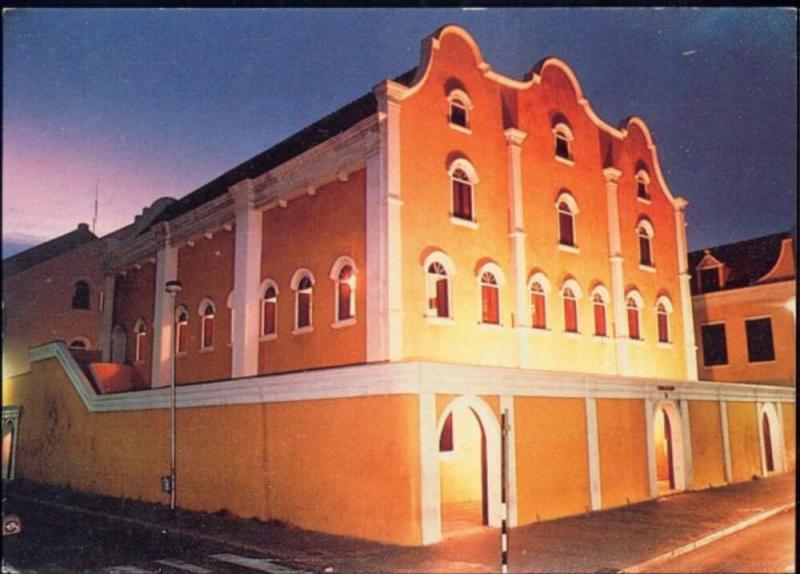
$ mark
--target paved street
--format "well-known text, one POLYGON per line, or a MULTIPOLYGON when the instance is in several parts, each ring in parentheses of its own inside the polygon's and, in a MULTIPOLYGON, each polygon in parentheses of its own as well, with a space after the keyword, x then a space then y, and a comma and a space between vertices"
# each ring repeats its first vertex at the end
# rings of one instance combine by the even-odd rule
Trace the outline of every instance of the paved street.
POLYGON ((232 573, 263 572, 274 574, 291 574, 302 569, 286 567, 262 554, 247 552, 228 546, 162 532, 125 522, 87 516, 48 506, 30 503, 14 503, 15 509, 23 518, 23 533, 3 538, 3 553, 4 573, 16 571, 44 573, 84 571, 125 574, 134 574, 147 572, 208 574, 212 572, 232 573))
POLYGON ((732 535, 718 540, 691 552, 668 561, 651 571, 656 572, 673 573, 690 572, 715 572, 738 573, 762 572, 786 573, 795 571, 795 512, 793 508, 732 535))

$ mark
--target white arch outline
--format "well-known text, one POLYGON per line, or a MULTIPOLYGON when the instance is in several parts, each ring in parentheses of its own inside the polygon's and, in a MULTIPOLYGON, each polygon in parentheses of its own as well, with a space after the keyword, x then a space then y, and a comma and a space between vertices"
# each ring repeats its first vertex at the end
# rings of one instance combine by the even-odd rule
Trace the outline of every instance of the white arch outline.
MULTIPOLYGON (((680 408, 674 400, 663 399, 655 402, 651 415, 654 421, 662 409, 667 413, 670 425, 673 460, 673 474, 676 491, 687 491, 687 472, 689 464, 686 443, 690 438, 684 436, 684 427, 680 408)), ((655 436, 648 440, 652 450, 651 457, 655 462, 655 436)), ((655 423, 651 432, 654 432, 655 423)))
POLYGON ((497 282, 497 287, 502 288, 505 284, 506 280, 503 271, 497 263, 493 261, 487 261, 476 271, 476 279, 479 285, 482 284, 482 275, 487 272, 491 273, 495 278, 497 282))
POLYGON ((68 345, 69 348, 72 349, 72 344, 77 341, 81 342, 85 345, 84 350, 91 350, 91 340, 87 336, 81 335, 77 335, 79 336, 72 337, 68 345))
POLYGON ((537 271, 532 273, 527 282, 527 289, 529 293, 533 283, 537 282, 541 285, 543 289, 545 294, 549 294, 552 289, 550 282, 546 275, 541 271, 537 271))
MULTIPOLYGON (((448 176, 452 179, 456 170, 461 169, 468 175, 470 184, 473 186, 473 201, 474 199, 474 186, 480 182, 477 171, 470 161, 463 157, 458 157, 451 162, 447 169, 448 176)), ((473 202, 473 209, 474 207, 474 200, 473 202)))
POLYGON ((275 291, 276 296, 280 295, 279 287, 277 281, 270 277, 266 277, 261 283, 259 289, 259 298, 263 300, 265 297, 266 292, 269 287, 273 287, 275 291))
POLYGON ((474 106, 468 94, 463 90, 458 88, 454 88, 448 93, 447 97, 447 101, 451 104, 455 102, 461 103, 464 108, 468 111, 472 110, 474 106))
POLYGON ((574 134, 571 128, 567 123, 563 122, 558 122, 553 125, 551 130, 554 137, 560 135, 564 137, 568 142, 574 141, 574 134))
POLYGON ((644 308, 644 300, 641 294, 637 288, 633 287, 625 293, 625 304, 627 309, 627 302, 629 298, 632 298, 640 311, 644 308))
POLYGON ((668 314, 672 314, 674 312, 674 308, 672 303, 670 299, 667 295, 660 295, 656 300, 654 307, 657 312, 659 304, 663 304, 665 310, 668 314))
POLYGON ((580 286, 577 281, 573 278, 566 278, 563 282, 559 291, 563 299, 565 289, 569 288, 572 290, 576 300, 583 298, 583 293, 580 286))
POLYGON ((595 294, 600 294, 603 300, 604 305, 608 305, 611 298, 610 293, 603 283, 599 283, 593 287, 589 295, 593 302, 595 294))
POLYGON ((352 268, 355 275, 358 275, 358 269, 353 259, 346 255, 342 255, 337 258, 334 263, 331 269, 329 276, 331 280, 337 281, 342 268, 348 265, 352 268))
POLYGON ((299 284, 303 277, 307 275, 311 281, 312 289, 316 284, 316 280, 312 271, 305 267, 301 267, 296 270, 292 277, 290 281, 290 288, 295 292, 298 290, 299 284))
MULTIPOLYGON (((580 211, 577 202, 571 192, 567 190, 561 190, 555 201, 554 205, 558 212, 558 207, 561 202, 565 202, 570 209, 573 216, 578 214, 580 211)), ((574 227, 574 221, 573 224, 574 227)))
POLYGON ((212 314, 216 316, 216 306, 212 299, 208 297, 204 297, 200 302, 197 309, 198 315, 202 318, 204 314, 205 307, 210 304, 212 308, 212 314))
POLYGON ((648 238, 652 240, 655 236, 654 227, 649 219, 643 216, 637 223, 636 227, 637 235, 642 228, 647 234, 648 238))
MULTIPOLYGON (((491 407, 480 398, 474 395, 462 395, 451 401, 442 411, 438 419, 436 427, 436 445, 447 417, 455 408, 466 406, 474 412, 480 422, 486 441, 487 498, 488 522, 490 527, 500 527, 502 518, 501 497, 501 437, 499 421, 491 407)), ((438 485, 440 481, 440 466, 437 459, 434 479, 438 485)), ((436 488, 437 496, 435 501, 437 508, 441 508, 441 490, 436 488)), ((441 534, 441 518, 440 516, 439 530, 441 534)))
POLYGON ((440 250, 434 250, 426 256, 423 262, 423 270, 427 276, 428 269, 433 262, 438 262, 444 267, 447 273, 448 277, 455 276, 456 274, 456 268, 451 258, 444 252, 440 250))

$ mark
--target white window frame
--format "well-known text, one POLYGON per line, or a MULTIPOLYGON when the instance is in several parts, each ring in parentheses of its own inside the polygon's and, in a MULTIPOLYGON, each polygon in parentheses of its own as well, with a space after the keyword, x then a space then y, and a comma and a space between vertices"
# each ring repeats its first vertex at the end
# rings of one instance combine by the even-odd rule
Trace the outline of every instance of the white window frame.
POLYGON ((294 327, 292 331, 292 335, 299 335, 313 332, 314 328, 313 313, 313 308, 314 288, 317 284, 313 273, 308 268, 298 268, 292 277, 290 283, 290 287, 294 294, 294 317, 293 321, 294 327), (309 302, 309 325, 302 327, 298 327, 299 313, 299 296, 301 292, 306 292, 310 293, 309 302), (308 277, 311 284, 310 288, 302 290, 299 289, 299 285, 304 277, 308 277))
POLYGON ((85 336, 81 335, 79 336, 73 337, 68 346, 70 349, 85 350, 91 350, 91 342, 89 338, 85 336), (83 343, 84 347, 80 348, 73 347, 73 343, 77 341, 83 343))
POLYGON ((626 325, 629 325, 628 320, 628 310, 631 308, 627 302, 632 299, 636 306, 637 312, 637 329, 639 334, 639 338, 632 338, 629 327, 628 330, 628 341, 637 342, 643 342, 645 339, 643 331, 642 316, 642 312, 644 308, 644 301, 640 293, 637 289, 630 289, 625 295, 626 325))
POLYGON ((188 347, 188 337, 189 311, 185 305, 178 305, 175 309, 175 344, 174 351, 176 357, 182 357, 187 355, 188 347), (187 331, 187 344, 185 349, 181 351, 179 348, 180 336, 182 331, 187 331), (182 321, 180 320, 181 314, 184 314, 186 318, 182 321))
POLYGON ((487 261, 477 269, 476 278, 479 287, 480 307, 479 324, 491 327, 502 327, 503 325, 501 318, 502 314, 501 309, 502 309, 500 296, 502 287, 505 285, 505 277, 503 272, 499 265, 493 261, 487 261), (483 323, 483 303, 482 288, 485 286, 497 289, 497 303, 498 323, 483 323), (490 274, 495 280, 495 284, 484 283, 483 278, 484 274, 490 274))
POLYGON ((653 225, 648 219, 643 218, 637 223, 636 230, 637 245, 639 252, 639 259, 638 263, 639 269, 649 272, 655 272, 656 268, 655 264, 654 241, 655 234, 653 225), (641 240, 644 236, 647 239, 649 244, 650 258, 650 265, 644 264, 642 261, 641 240), (641 235, 643 231, 645 235, 641 235))
MULTIPOLYGON (((452 224, 473 229, 479 228, 477 216, 476 193, 476 187, 479 182, 479 178, 476 170, 472 164, 464 158, 456 158, 450 165, 447 171, 449 184, 448 189, 450 205, 449 217, 452 224), (454 210, 453 191, 453 185, 455 178, 455 172, 459 169, 463 171, 469 179, 471 198, 471 219, 465 219, 455 216, 454 210)), ((458 180, 463 182, 465 180, 458 180)))
POLYGON ((213 322, 214 320, 214 332, 212 332, 212 337, 216 337, 217 336, 216 313, 216 306, 210 298, 206 297, 200 303, 198 307, 198 314, 200 318, 201 325, 200 348, 200 353, 210 352, 214 350, 214 340, 212 339, 212 345, 205 347, 205 341, 206 319, 209 316, 213 322), (208 316, 204 314, 205 309, 209 304, 212 309, 212 314, 208 316))
POLYGON ((18 448, 19 428, 20 428, 19 421, 23 408, 17 405, 3 405, 2 410, 2 430, 4 434, 7 423, 11 425, 13 434, 10 447, 11 449, 7 471, 7 475, 2 477, 3 480, 15 480, 16 458, 18 448))
POLYGON ((573 166, 575 165, 572 143, 574 140, 574 134, 570 127, 565 123, 559 122, 552 127, 553 139, 553 151, 555 160, 566 165, 573 166), (558 139, 563 139, 567 144, 568 158, 564 158, 556 153, 558 139))
POLYGON ((560 292, 563 327, 563 334, 570 336, 581 335, 581 324, 579 314, 578 303, 582 296, 582 291, 576 280, 571 278, 564 281, 561 287, 560 292), (566 293, 567 288, 571 291, 573 295, 571 299, 575 301, 576 323, 576 331, 567 331, 566 326, 566 308, 565 301, 567 300, 566 293))
POLYGON ((590 293, 590 297, 592 308, 592 316, 593 326, 592 335, 602 339, 606 339, 610 337, 609 309, 609 303, 611 299, 610 294, 604 285, 599 284, 594 287, 590 293), (604 316, 605 330, 605 335, 598 335, 594 311, 596 305, 595 298, 599 296, 602 301, 602 304, 604 316))
POLYGON ((427 256, 423 262, 423 271, 425 279, 425 291, 426 295, 425 306, 425 318, 428 323, 433 324, 448 325, 454 323, 454 313, 452 292, 453 290, 452 280, 456 273, 456 268, 453 262, 448 255, 441 251, 434 251, 427 256), (438 317, 436 308, 430 308, 429 303, 431 299, 436 298, 436 280, 442 275, 430 273, 428 270, 433 263, 439 263, 446 273, 447 280, 448 300, 448 308, 449 316, 445 317, 438 317))
POLYGON ((649 189, 651 181, 650 177, 647 171, 643 169, 639 169, 635 174, 636 188, 636 193, 635 193, 637 201, 647 204, 650 204, 652 200, 652 196, 649 189), (639 184, 643 184, 645 188, 646 197, 639 196, 639 184))
POLYGON ((334 314, 333 321, 331 325, 332 328, 343 328, 357 324, 357 314, 356 301, 358 268, 351 257, 343 255, 337 258, 332 267, 329 276, 334 283, 334 314), (351 317, 344 319, 339 319, 340 289, 341 283, 339 276, 342 270, 348 266, 352 269, 351 281, 350 302, 351 317))
POLYGON ((558 230, 557 245, 557 249, 567 252, 576 254, 580 252, 577 234, 577 216, 580 211, 577 202, 571 192, 564 190, 558 194, 554 205, 557 215, 557 226, 558 230), (573 246, 561 243, 561 218, 560 216, 562 212, 559 206, 564 202, 570 210, 572 229, 573 246))
POLYGON ((277 338, 278 334, 278 306, 279 288, 277 282, 271 278, 266 278, 260 285, 260 294, 259 304, 260 308, 259 321, 259 341, 268 341, 277 338), (273 302, 275 310, 274 333, 264 333, 264 318, 266 311, 266 306, 268 302, 273 302), (274 289, 275 294, 274 299, 267 299, 266 293, 269 288, 274 289))
POLYGON ((670 298, 665 295, 661 295, 656 300, 654 308, 656 315, 656 327, 657 329, 656 338, 658 346, 668 348, 673 346, 673 333, 671 321, 672 314, 674 313, 674 308, 670 298), (658 330, 658 319, 660 314, 659 307, 663 306, 666 317, 667 333, 667 341, 665 342, 660 341, 658 330))
POLYGON ((541 286, 544 297, 545 317, 545 326, 541 328, 531 326, 532 331, 537 333, 550 332, 550 321, 552 318, 550 310, 550 293, 552 288, 548 278, 543 272, 537 271, 530 276, 527 283, 527 298, 528 316, 529 320, 533 318, 532 292, 533 284, 537 283, 541 286))
POLYGON ((146 323, 143 318, 138 318, 134 324, 133 332, 134 336, 134 364, 140 364, 144 363, 144 350, 142 347, 142 340, 147 336, 147 330, 146 323))

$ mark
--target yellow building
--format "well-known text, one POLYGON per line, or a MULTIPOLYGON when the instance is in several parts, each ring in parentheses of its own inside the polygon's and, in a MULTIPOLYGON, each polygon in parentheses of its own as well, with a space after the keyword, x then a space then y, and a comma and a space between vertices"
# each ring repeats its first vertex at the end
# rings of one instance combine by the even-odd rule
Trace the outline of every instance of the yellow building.
POLYGON ((94 492, 165 502, 158 479, 168 473, 171 366, 174 360, 178 410, 178 506, 282 520, 307 528, 407 545, 429 544, 467 528, 501 524, 501 453, 506 451, 508 519, 512 526, 637 502, 672 492, 702 488, 794 468, 794 443, 794 388, 698 381, 684 215, 687 202, 668 191, 648 127, 637 117, 613 127, 595 115, 571 69, 558 58, 546 58, 521 80, 495 73, 465 29, 447 25, 423 41, 420 65, 178 200, 161 200, 133 237, 110 245, 104 256, 104 305, 99 340, 104 360, 82 369, 63 343, 31 348, 31 370, 4 383, 4 473, 94 492), (179 294, 166 293, 166 282, 177 279, 184 285, 179 294))

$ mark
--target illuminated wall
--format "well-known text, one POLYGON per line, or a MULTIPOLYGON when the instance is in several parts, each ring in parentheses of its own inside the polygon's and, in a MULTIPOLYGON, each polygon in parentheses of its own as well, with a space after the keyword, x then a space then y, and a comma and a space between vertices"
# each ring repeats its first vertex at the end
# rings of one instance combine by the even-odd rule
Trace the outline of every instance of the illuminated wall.
POLYGON ((649 498, 644 403, 640 400, 598 399, 597 404, 597 415, 600 450, 600 471, 603 509, 628 504, 649 498))
POLYGON ((714 401, 690 401, 689 405, 694 488, 699 489, 707 487, 718 486, 725 484, 723 443, 719 403, 714 401))
POLYGON ((755 403, 735 402, 730 401, 727 406, 729 437, 731 448, 732 478, 734 482, 748 480, 761 474, 760 452, 756 408, 755 403))

